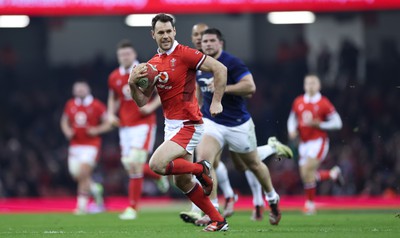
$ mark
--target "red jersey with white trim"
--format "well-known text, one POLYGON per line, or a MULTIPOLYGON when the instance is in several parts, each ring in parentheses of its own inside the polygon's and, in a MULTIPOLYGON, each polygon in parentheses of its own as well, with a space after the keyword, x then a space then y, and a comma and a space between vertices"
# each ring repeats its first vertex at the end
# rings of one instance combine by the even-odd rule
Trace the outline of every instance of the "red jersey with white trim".
POLYGON ((139 110, 139 108, 132 98, 130 94, 130 89, 128 83, 129 76, 129 72, 124 72, 126 71, 119 68, 117 68, 109 75, 108 84, 109 89, 113 91, 115 96, 118 100, 120 104, 118 112, 121 127, 134 126, 142 124, 156 124, 156 112, 146 115, 142 115, 139 110))
POLYGON ((101 136, 90 136, 87 132, 87 128, 98 126, 101 122, 102 117, 106 115, 106 107, 100 100, 96 99, 92 99, 89 103, 85 104, 74 98, 67 101, 64 109, 64 113, 68 118, 69 123, 75 133, 70 141, 70 145, 90 145, 100 147, 101 143, 101 136))
POLYGON ((160 73, 160 76, 155 85, 161 100, 165 118, 172 120, 181 120, 200 121, 202 117, 195 94, 196 88, 196 70, 200 68, 206 57, 204 54, 199 51, 180 44, 175 41, 174 45, 167 53, 157 54, 147 62, 155 66, 160 73))
POLYGON ((321 122, 326 120, 328 116, 336 111, 335 107, 332 104, 327 98, 323 96, 316 102, 311 102, 304 99, 304 94, 296 98, 292 106, 292 111, 296 114, 298 129, 301 141, 305 142, 306 141, 321 138, 327 138, 327 133, 323 130, 305 125, 306 122, 317 119, 321 121, 321 122))

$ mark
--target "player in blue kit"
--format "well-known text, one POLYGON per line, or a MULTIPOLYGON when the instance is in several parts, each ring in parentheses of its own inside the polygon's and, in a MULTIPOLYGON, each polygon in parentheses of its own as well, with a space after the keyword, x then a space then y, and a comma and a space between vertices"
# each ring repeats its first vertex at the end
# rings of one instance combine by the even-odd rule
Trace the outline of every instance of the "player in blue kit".
MULTIPOLYGON (((205 72, 199 72, 196 78, 202 98, 202 108, 203 118, 205 125, 205 132, 202 140, 197 148, 197 158, 200 160, 206 158, 214 165, 214 167, 218 166, 219 155, 226 144, 229 146, 230 153, 235 165, 243 170, 249 169, 252 173, 246 173, 247 179, 253 175, 253 179, 249 180, 250 185, 260 183, 266 194, 266 199, 271 209, 269 220, 272 225, 276 225, 280 222, 281 214, 279 208, 279 196, 275 191, 271 181, 269 171, 266 165, 262 163, 257 151, 257 144, 254 125, 246 106, 246 98, 251 97, 255 90, 255 86, 252 75, 242 61, 231 55, 223 50, 223 41, 221 32, 216 29, 206 29, 202 35, 202 49, 204 53, 216 59, 225 65, 228 70, 227 85, 222 102, 224 106, 224 112, 213 118, 208 111, 214 91, 213 78, 212 74, 205 72)), ((292 157, 291 150, 285 146, 287 157, 292 157)), ((216 191, 210 195, 210 199, 216 198, 216 191)), ((208 220, 206 216, 201 219, 204 222, 208 220)), ((280 147, 284 146, 276 141, 280 147)))
MULTIPOLYGON (((220 160, 221 150, 213 161, 216 161, 215 166, 216 180, 214 180, 223 193, 225 200, 223 212, 223 216, 227 218, 233 215, 234 211, 234 205, 238 197, 233 191, 229 181, 228 172, 223 162, 220 160)), ((251 219, 255 221, 259 221, 263 220, 264 201, 262 193, 262 187, 255 176, 241 161, 237 161, 236 164, 237 169, 244 171, 253 195, 253 203, 254 207, 251 219)), ((264 160, 274 154, 280 158, 285 157, 290 159, 293 155, 289 147, 280 143, 274 136, 268 139, 268 144, 257 147, 257 153, 260 160, 264 160)), ((186 222, 198 225, 207 225, 210 219, 206 216, 202 217, 201 210, 192 203, 192 209, 189 211, 184 211, 180 213, 180 217, 186 222)), ((209 28, 205 23, 198 23, 193 26, 191 35, 193 46, 200 51, 203 51, 201 41, 203 32, 209 28)), ((211 194, 210 198, 213 204, 217 209, 219 208, 218 199, 216 195, 216 190, 211 194)), ((202 97, 200 90, 198 90, 198 98, 202 97)), ((204 79, 208 82, 211 80, 204 79)))

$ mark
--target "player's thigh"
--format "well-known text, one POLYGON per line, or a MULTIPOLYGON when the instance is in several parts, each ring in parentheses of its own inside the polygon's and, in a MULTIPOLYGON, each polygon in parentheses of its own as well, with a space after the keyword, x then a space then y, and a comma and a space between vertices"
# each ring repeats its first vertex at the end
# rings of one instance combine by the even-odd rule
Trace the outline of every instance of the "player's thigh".
POLYGON ((239 155, 235 152, 230 151, 230 156, 234 165, 234 167, 238 170, 243 172, 247 170, 248 169, 247 165, 243 162, 239 155))
POLYGON ((321 161, 316 159, 317 158, 307 158, 301 166, 300 164, 300 174, 303 180, 303 181, 308 182, 314 181, 315 179, 315 175, 321 163, 321 161))
POLYGON ((252 169, 257 169, 261 164, 262 163, 259 159, 258 157, 257 150, 253 150, 253 151, 245 153, 239 153, 231 151, 231 156, 237 156, 244 165, 249 169, 254 170, 252 169))
POLYGON ((82 179, 86 179, 90 178, 91 175, 93 170, 93 165, 86 163, 81 163, 80 165, 80 169, 79 178, 82 179))
POLYGON ((98 148, 94 146, 76 145, 74 145, 69 147, 68 156, 68 168, 71 175, 73 177, 77 179, 78 178, 82 175, 84 176, 85 174, 90 173, 95 166, 98 155, 98 148))
POLYGON ((255 131, 255 127, 252 119, 250 119, 241 125, 233 127, 225 127, 224 135, 230 151, 235 152, 241 154, 246 154, 257 150, 257 143, 255 131))
POLYGON ((183 158, 190 161, 191 156, 188 157, 188 154, 186 150, 180 145, 173 141, 167 140, 162 143, 155 151, 152 155, 149 161, 149 163, 150 169, 159 174, 166 174, 166 169, 169 163, 175 159, 179 158, 183 158))
POLYGON ((220 162, 223 149, 221 147, 221 149, 216 156, 214 160, 213 167, 214 168, 216 169, 218 166, 220 162))
POLYGON ((214 164, 218 156, 222 150, 222 149, 218 141, 214 137, 207 134, 205 134, 202 138, 196 149, 196 153, 197 159, 198 161, 205 160, 209 161, 212 164, 214 164))

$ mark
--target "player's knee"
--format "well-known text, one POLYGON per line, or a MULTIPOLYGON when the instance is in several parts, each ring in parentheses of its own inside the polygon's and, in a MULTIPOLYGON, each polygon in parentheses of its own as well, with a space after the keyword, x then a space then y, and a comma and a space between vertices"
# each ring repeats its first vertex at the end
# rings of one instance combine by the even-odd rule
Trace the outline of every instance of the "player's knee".
POLYGON ((166 175, 166 168, 167 166, 161 161, 156 160, 158 159, 152 158, 149 162, 149 166, 151 170, 158 174, 162 175, 166 175))
POLYGON ((130 171, 131 169, 134 165, 143 164, 146 162, 147 158, 147 153, 145 150, 135 149, 137 148, 132 148, 127 155, 123 156, 121 159, 121 161, 125 169, 125 170, 130 171))
POLYGON ((247 168, 251 170, 252 171, 258 170, 261 166, 262 166, 260 161, 258 160, 256 161, 250 161, 246 164, 247 168))

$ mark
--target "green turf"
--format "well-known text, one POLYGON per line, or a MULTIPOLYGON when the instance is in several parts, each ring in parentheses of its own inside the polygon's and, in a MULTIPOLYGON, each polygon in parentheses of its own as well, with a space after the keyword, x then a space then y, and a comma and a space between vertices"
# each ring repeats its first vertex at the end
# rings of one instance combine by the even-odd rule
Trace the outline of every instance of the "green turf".
POLYGON ((270 226, 266 218, 264 222, 250 222, 250 212, 238 212, 228 220, 230 227, 229 232, 213 233, 213 234, 201 232, 201 228, 190 224, 185 224, 178 218, 178 211, 157 211, 146 209, 140 213, 140 218, 134 221, 119 221, 116 213, 110 213, 82 216, 76 216, 69 214, 14 214, 0 215, 0 237, 104 237, 117 237, 158 238, 171 237, 175 238, 216 237, 244 237, 248 238, 259 237, 309 238, 316 237, 340 238, 349 237, 382 237, 386 238, 395 237, 400 237, 400 218, 396 216, 396 211, 320 211, 316 216, 305 216, 297 212, 285 212, 279 226, 270 226))

